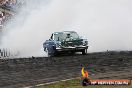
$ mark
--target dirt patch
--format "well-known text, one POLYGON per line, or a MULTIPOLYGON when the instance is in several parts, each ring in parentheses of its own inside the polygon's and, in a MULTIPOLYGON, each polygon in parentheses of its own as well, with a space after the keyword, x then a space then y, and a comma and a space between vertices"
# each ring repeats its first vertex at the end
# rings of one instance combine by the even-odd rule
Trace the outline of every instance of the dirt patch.
POLYGON ((0 88, 17 88, 31 85, 35 85, 41 83, 49 82, 53 81, 60 80, 68 78, 79 77, 80 75, 80 71, 82 66, 85 66, 86 68, 89 72, 91 77, 103 79, 132 79, 132 52, 127 52, 129 51, 125 52, 108 52, 94 53, 86 55, 82 55, 66 56, 55 57, 47 58, 43 57, 27 58, 11 59, 3 60, 5 59, 0 59, 0 88))

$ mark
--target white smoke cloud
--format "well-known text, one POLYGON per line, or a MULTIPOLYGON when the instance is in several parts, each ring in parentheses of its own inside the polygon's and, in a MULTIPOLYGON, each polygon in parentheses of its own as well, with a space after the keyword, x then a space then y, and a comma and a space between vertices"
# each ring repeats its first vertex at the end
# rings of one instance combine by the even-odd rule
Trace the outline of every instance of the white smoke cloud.
POLYGON ((132 15, 131 17, 132 12, 131 10, 132 6, 131 5, 132 1, 130 0, 125 1, 123 0, 116 0, 112 1, 108 0, 85 0, 78 4, 77 8, 81 10, 79 11, 78 11, 80 15, 78 19, 75 23, 75 25, 79 27, 82 30, 79 30, 80 33, 88 37, 90 44, 91 48, 89 49, 92 51, 96 51, 111 50, 130 50, 132 49, 131 45, 132 41, 130 38, 131 36, 131 32, 132 24, 131 26, 132 19, 132 15))
POLYGON ((8 30, 4 37, 3 36, 1 47, 6 47, 15 50, 19 50, 22 56, 41 56, 45 55, 43 51, 42 45, 45 40, 49 38, 52 32, 70 30, 74 30, 78 32, 78 33, 86 38, 88 38, 89 42, 89 52, 109 50, 131 50, 132 48, 131 46, 132 42, 131 38, 132 18, 132 10, 131 12, 132 7, 131 5, 132 1, 130 0, 113 0, 115 1, 107 0, 37 0, 39 1, 33 0, 29 0, 26 4, 20 11, 19 15, 17 15, 15 21, 14 21, 10 24, 9 25, 7 30, 8 30))

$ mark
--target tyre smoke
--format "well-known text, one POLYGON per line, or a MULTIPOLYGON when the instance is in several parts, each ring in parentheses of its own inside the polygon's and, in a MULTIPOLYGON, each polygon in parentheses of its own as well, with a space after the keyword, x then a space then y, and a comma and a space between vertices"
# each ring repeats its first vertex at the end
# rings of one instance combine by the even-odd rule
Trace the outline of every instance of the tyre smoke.
POLYGON ((78 32, 79 35, 81 35, 89 40, 89 52, 94 52, 110 50, 132 50, 131 44, 132 44, 131 36, 132 22, 132 5, 131 7, 132 1, 130 0, 113 0, 115 1, 107 0, 29 0, 27 1, 25 0, 25 3, 18 13, 19 13, 14 19, 13 21, 9 22, 9 23, 3 36, 2 39, 1 47, 5 47, 10 49, 13 50, 19 51, 21 56, 45 56, 46 54, 44 53, 42 45, 45 40, 49 38, 52 32, 61 31, 66 31, 70 30, 78 32))

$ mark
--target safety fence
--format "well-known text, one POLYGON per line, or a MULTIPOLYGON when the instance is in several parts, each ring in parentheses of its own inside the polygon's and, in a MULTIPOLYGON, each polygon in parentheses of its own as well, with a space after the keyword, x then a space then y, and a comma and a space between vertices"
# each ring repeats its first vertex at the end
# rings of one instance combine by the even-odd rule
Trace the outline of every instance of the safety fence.
POLYGON ((4 59, 16 57, 20 54, 19 53, 17 50, 17 52, 13 52, 6 48, 2 48, 1 50, 0 48, 0 59, 4 59))

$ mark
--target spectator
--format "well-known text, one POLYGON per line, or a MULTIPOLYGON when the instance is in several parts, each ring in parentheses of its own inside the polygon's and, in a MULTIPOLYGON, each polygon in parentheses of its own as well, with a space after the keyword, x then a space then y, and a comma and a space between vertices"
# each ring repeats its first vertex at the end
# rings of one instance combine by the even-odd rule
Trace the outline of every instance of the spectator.
POLYGON ((1 30, 3 26, 2 22, 3 24, 3 14, 0 10, 0 28, 1 30))

